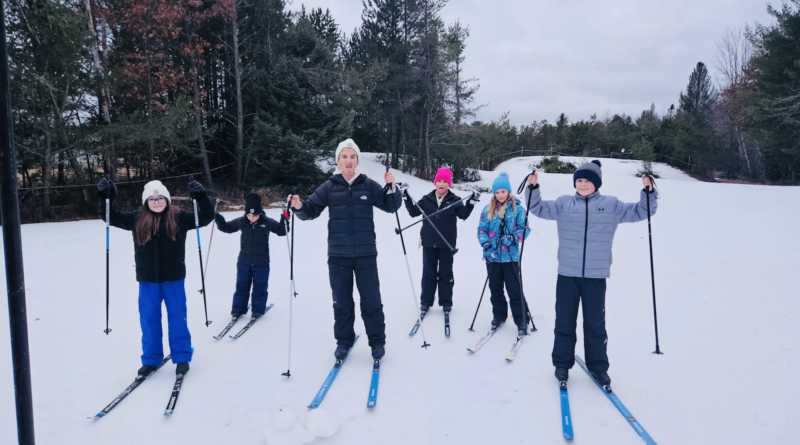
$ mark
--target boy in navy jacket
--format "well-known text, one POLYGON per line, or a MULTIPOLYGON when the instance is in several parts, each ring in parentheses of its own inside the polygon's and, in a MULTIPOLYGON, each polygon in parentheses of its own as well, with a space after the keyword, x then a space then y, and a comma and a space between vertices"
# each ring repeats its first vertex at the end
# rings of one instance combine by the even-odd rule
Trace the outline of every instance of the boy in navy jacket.
POLYGON ((237 278, 231 313, 235 320, 247 312, 248 300, 250 296, 252 307, 251 313, 253 318, 257 318, 265 314, 268 295, 269 261, 269 234, 274 233, 279 236, 286 236, 285 218, 282 214, 280 222, 267 217, 263 210, 260 196, 255 193, 250 193, 246 196, 245 205, 245 215, 228 222, 219 213, 215 214, 215 219, 218 229, 225 233, 234 233, 241 230, 240 249, 237 264, 237 278), (249 295, 251 290, 252 283, 252 296, 249 295))

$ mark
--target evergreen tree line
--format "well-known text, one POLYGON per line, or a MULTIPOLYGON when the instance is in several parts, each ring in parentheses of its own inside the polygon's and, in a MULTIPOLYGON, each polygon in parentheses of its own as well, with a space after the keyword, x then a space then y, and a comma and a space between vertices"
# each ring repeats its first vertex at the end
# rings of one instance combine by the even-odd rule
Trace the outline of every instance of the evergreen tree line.
POLYGON ((448 0, 364 0, 361 25, 346 37, 328 10, 289 12, 285 0, 8 0, 6 15, 12 87, 12 113, 23 199, 39 211, 28 219, 51 218, 62 206, 92 209, 92 184, 105 175, 122 184, 201 172, 203 183, 216 192, 270 187, 308 192, 325 177, 320 161, 331 158, 337 142, 352 136, 364 151, 383 153, 391 166, 427 179, 443 164, 452 167, 457 179, 477 179, 477 169, 490 169, 510 156, 554 153, 593 156, 619 156, 668 162, 702 175, 796 183, 799 162, 800 92, 800 0, 769 10, 777 23, 730 33, 720 41, 717 67, 724 75, 715 87, 704 64, 699 62, 677 104, 660 116, 654 106, 636 118, 622 114, 573 122, 563 113, 552 124, 545 120, 519 127, 510 124, 507 113, 491 123, 475 121, 477 80, 463 71, 469 27, 459 22, 446 24, 440 15, 448 0))

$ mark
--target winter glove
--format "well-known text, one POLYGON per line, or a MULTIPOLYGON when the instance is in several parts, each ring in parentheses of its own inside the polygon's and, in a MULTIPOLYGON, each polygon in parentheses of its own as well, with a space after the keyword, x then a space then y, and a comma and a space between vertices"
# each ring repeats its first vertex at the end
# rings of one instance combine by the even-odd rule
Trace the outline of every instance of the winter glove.
POLYGON ((515 242, 515 238, 513 234, 508 234, 503 236, 500 240, 500 241, 502 245, 507 247, 509 246, 515 242))
POLYGON ((193 199, 199 197, 203 194, 204 190, 203 186, 198 182, 196 180, 192 180, 194 181, 189 182, 188 186, 190 194, 190 195, 193 199))
POLYGON ((218 226, 222 225, 226 223, 225 219, 221 214, 217 213, 215 213, 214 218, 218 226))
POLYGON ((111 181, 107 178, 103 178, 98 182, 97 187, 97 193, 100 198, 105 199, 109 199, 113 192, 113 185, 111 181))
POLYGON ((483 255, 483 259, 488 262, 495 262, 499 257, 497 253, 494 249, 487 248, 484 252, 483 255))
POLYGON ((473 192, 472 195, 469 200, 469 204, 473 205, 473 206, 479 202, 480 198, 480 194, 476 192, 473 192))
POLYGON ((404 189, 402 192, 402 196, 406 201, 411 202, 411 198, 407 191, 407 189, 404 189))

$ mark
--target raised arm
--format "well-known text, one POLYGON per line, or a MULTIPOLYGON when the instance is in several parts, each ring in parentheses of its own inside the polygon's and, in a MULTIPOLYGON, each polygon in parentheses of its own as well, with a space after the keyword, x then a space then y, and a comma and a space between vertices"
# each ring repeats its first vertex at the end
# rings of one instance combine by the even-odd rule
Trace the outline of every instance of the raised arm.
POLYGON ((97 189, 99 198, 98 209, 98 217, 105 222, 106 218, 106 197, 110 198, 109 213, 110 225, 121 229, 130 231, 135 227, 138 211, 132 212, 122 212, 116 209, 116 200, 117 196, 112 183, 108 179, 104 178, 97 184, 97 189))
POLYGON ((286 225, 286 221, 285 217, 281 214, 280 221, 277 221, 271 218, 266 217, 266 223, 268 230, 274 233, 278 236, 284 236, 287 234, 286 225))
POLYGON ((560 216, 561 210, 561 203, 559 200, 551 201, 545 201, 541 199, 541 193, 538 183, 533 188, 529 187, 526 187, 525 192, 525 202, 530 204, 528 210, 534 215, 540 218, 550 220, 556 220, 560 216))
POLYGON ((235 219, 228 222, 225 219, 221 214, 217 213, 215 215, 215 221, 218 228, 221 232, 226 233, 235 233, 241 229, 241 217, 235 219))
POLYGON ((648 192, 647 189, 642 189, 640 193, 640 198, 639 202, 633 203, 624 203, 618 200, 615 207, 615 212, 619 223, 629 223, 641 221, 647 218, 647 204, 649 199, 650 205, 650 214, 655 215, 658 204, 658 191, 648 192))
POLYGON ((401 195, 394 184, 392 186, 389 193, 384 193, 383 188, 376 181, 371 181, 372 195, 374 199, 373 205, 378 208, 388 213, 394 213, 402 206, 402 199, 401 195))
POLYGON ((302 220, 312 220, 317 218, 328 205, 328 201, 331 184, 330 180, 319 186, 311 196, 306 200, 299 199, 296 195, 293 195, 291 204, 295 209, 295 213, 298 218, 302 220), (295 200, 301 206, 296 208, 295 200))
POLYGON ((412 200, 405 190, 402 195, 405 197, 404 202, 405 207, 411 217, 417 217, 422 214, 420 210, 415 206, 412 200))

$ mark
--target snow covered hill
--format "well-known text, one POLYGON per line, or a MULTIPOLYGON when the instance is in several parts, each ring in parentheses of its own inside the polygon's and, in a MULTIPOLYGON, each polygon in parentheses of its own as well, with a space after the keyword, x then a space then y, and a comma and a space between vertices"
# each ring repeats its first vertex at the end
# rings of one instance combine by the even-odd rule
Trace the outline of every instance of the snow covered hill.
MULTIPOLYGON (((314 440, 302 423, 320 434, 339 424, 337 433, 314 444, 395 444, 562 443, 558 389, 550 359, 553 336, 557 243, 555 223, 532 218, 523 264, 525 290, 539 331, 526 338, 513 364, 504 360, 514 338, 513 329, 503 328, 475 355, 465 351, 488 330, 492 312, 486 295, 473 332, 468 331, 486 276, 475 234, 479 211, 490 198, 485 195, 470 219, 460 223, 451 338, 444 338, 442 312, 437 306, 424 321, 424 333, 432 348, 421 350, 422 337, 408 338, 416 316, 394 215, 376 211, 378 261, 387 328, 387 342, 376 409, 366 408, 372 361, 365 336, 359 340, 315 418, 302 418, 333 363, 333 316, 326 261, 327 214, 312 222, 297 221, 296 231, 294 324, 291 379, 286 379, 289 301, 288 258, 285 238, 273 238, 269 301, 276 306, 242 339, 211 339, 228 323, 239 237, 214 231, 207 280, 210 327, 205 328, 195 236, 187 237, 187 296, 195 356, 174 415, 162 416, 174 378, 174 364, 165 366, 102 420, 88 421, 134 379, 141 351, 131 233, 111 230, 111 335, 105 336, 104 225, 100 220, 22 226, 37 437, 39 444, 297 444, 314 440)), ((650 354, 654 349, 653 315, 646 222, 619 226, 607 296, 608 349, 614 390, 656 441, 662 444, 774 444, 795 442, 793 421, 800 392, 792 382, 800 366, 800 292, 797 285, 800 241, 796 234, 800 188, 703 183, 659 164, 661 200, 652 224, 662 357, 650 354)), ((578 366, 571 371, 570 392, 576 444, 639 444, 641 439, 578 366)), ((0 342, 0 444, 16 443, 14 399, 9 340, 0 342)), ((641 188, 636 162, 603 159, 603 193, 635 201, 641 188)), ((539 174, 544 199, 572 192, 571 175, 539 174)), ((408 231, 405 238, 418 295, 421 261, 417 228, 408 231)), ((509 173, 514 188, 521 182, 534 158, 517 158, 497 167, 509 173)), ((433 189, 431 184, 395 171, 416 199, 433 189)), ((382 184, 382 165, 364 158, 360 166, 382 184)), ((7 305, 0 305, 0 333, 9 333, 7 305)), ((480 184, 489 187, 497 172, 484 172, 480 184)), ((211 229, 200 230, 205 256, 211 229)), ((402 208, 399 216, 403 225, 413 222, 402 208)), ((577 353, 583 355, 580 329, 577 353)), ((359 317, 356 331, 364 331, 359 317)), ((277 219, 277 209, 266 212, 277 219)))

